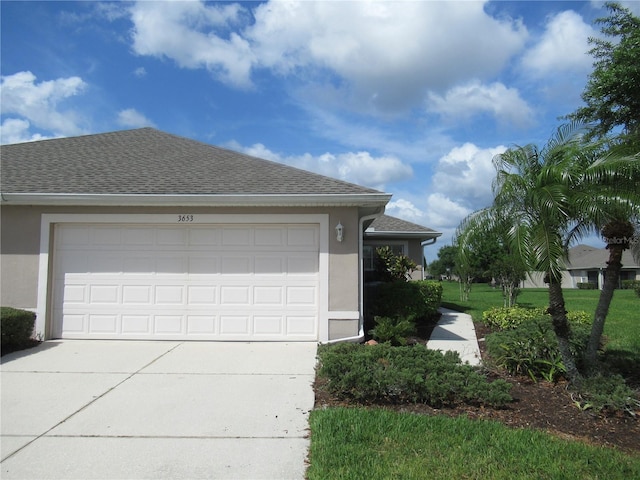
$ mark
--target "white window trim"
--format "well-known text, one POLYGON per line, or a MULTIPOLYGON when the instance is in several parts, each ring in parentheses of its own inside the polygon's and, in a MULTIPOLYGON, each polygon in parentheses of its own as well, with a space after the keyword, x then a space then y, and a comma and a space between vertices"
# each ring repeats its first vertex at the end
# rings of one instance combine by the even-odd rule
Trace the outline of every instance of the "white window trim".
MULTIPOLYGON (((41 219, 37 309, 35 333, 38 338, 48 339, 51 331, 46 328, 52 326, 51 315, 53 296, 51 273, 51 265, 53 246, 51 233, 54 225, 63 223, 94 224, 106 223, 117 224, 141 224, 172 225, 179 224, 178 219, 179 212, 174 214, 42 214, 41 219)), ((307 224, 311 223, 319 225, 319 297, 318 340, 323 343, 328 341, 329 331, 329 214, 194 214, 190 225, 205 224, 307 224)), ((184 215, 191 215, 186 210, 184 215)))

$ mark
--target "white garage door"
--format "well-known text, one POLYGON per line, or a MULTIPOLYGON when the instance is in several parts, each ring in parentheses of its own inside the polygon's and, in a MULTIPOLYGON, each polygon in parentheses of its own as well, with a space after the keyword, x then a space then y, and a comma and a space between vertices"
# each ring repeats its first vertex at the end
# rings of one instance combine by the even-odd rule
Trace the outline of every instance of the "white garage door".
POLYGON ((56 226, 54 260, 53 336, 63 338, 235 340, 314 340, 318 338, 319 296, 319 226, 314 224, 274 225, 93 225, 64 224, 56 226))

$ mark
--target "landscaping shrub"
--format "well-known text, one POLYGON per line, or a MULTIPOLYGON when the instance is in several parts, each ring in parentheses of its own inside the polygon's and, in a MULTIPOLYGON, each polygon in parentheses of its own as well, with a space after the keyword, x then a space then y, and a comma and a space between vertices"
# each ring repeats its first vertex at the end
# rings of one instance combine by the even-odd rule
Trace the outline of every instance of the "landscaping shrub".
POLYGON ((416 327, 415 323, 409 319, 400 317, 375 317, 375 328, 374 328, 368 332, 377 342, 388 342, 395 346, 406 345, 408 336, 416 334, 416 327))
MULTIPOLYGON (((502 330, 507 329, 514 328, 522 323, 544 317, 551 318, 544 308, 526 308, 516 306, 512 307, 495 307, 483 312, 482 317, 484 323, 488 326, 502 330)), ((586 325, 591 324, 592 319, 589 313, 582 311, 571 311, 567 313, 568 320, 572 323, 586 325)))
POLYGON ((372 304, 372 315, 383 317, 401 317, 413 321, 437 318, 442 296, 442 286, 439 282, 431 281, 412 281, 410 282, 392 282, 378 284, 371 292, 374 297, 372 304))
POLYGON ((411 275, 417 268, 417 264, 407 256, 394 254, 392 250, 389 246, 385 246, 376 248, 375 266, 376 268, 376 280, 385 282, 408 281, 411 275))
POLYGON ((640 402, 635 393, 631 388, 627 386, 623 377, 619 375, 605 375, 599 374, 592 377, 586 378, 580 386, 579 390, 572 397, 577 406, 582 410, 593 410, 599 412, 607 412, 624 411, 634 416, 640 412, 640 402))
POLYGON ((0 307, 1 339, 1 344, 2 348, 9 347, 17 347, 25 345, 30 341, 33 333, 34 325, 36 314, 33 312, 7 307, 0 307))
MULTIPOLYGON (((561 359, 556 336, 553 330, 551 318, 546 315, 537 319, 525 322, 513 328, 493 333, 486 336, 486 346, 492 361, 498 366, 504 368, 512 374, 528 375, 535 380, 540 378, 550 381, 555 381, 566 372, 561 359)), ((581 324, 573 324, 570 341, 570 346, 575 358, 582 358, 590 333, 589 326, 581 324)))
POLYGON ((634 290, 640 288, 640 280, 623 280, 621 283, 621 288, 624 289, 630 289, 634 290))
POLYGON ((596 289, 596 285, 595 283, 587 282, 578 282, 577 285, 578 289, 589 290, 594 290, 596 289))
POLYGON ((526 321, 530 321, 545 315, 545 310, 542 308, 536 308, 534 309, 515 306, 513 307, 494 307, 482 313, 483 322, 487 325, 494 328, 505 329, 513 328, 521 324, 526 321))
POLYGON ((501 380, 490 382, 473 367, 462 363, 458 354, 454 352, 442 353, 419 346, 407 347, 393 347, 387 344, 380 344, 373 346, 365 346, 357 344, 320 345, 319 351, 319 376, 328 379, 326 388, 333 394, 341 398, 350 399, 365 403, 425 403, 435 407, 459 403, 482 404, 497 406, 502 406, 511 401, 509 391, 511 387, 508 383, 501 380))

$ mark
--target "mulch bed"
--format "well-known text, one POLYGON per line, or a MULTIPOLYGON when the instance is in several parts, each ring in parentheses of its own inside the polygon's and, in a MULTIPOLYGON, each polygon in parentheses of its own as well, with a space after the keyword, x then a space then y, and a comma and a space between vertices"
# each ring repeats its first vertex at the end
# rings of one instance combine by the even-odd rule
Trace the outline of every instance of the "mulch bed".
MULTIPOLYGON (((618 413, 606 415, 581 410, 575 406, 566 382, 551 383, 542 381, 536 383, 527 377, 516 377, 500 371, 494 371, 489 374, 491 379, 504 379, 512 385, 511 394, 514 401, 505 408, 499 409, 462 404, 451 407, 436 409, 424 404, 380 405, 376 406, 403 412, 428 415, 444 415, 452 417, 464 415, 472 419, 483 419, 497 421, 514 428, 532 428, 542 430, 562 438, 582 441, 594 445, 615 447, 629 453, 640 454, 640 412, 634 417, 626 413, 618 413)), ((314 386, 316 395, 315 404, 316 408, 331 406, 353 406, 353 403, 333 397, 322 388, 323 379, 317 379, 314 386)), ((482 339, 488 331, 483 325, 476 324, 477 337, 482 339)), ((480 341, 481 354, 486 358, 484 342, 480 341)), ((422 339, 430 337, 423 336, 424 330, 420 332, 422 339)), ((425 343, 416 337, 415 342, 425 343)))

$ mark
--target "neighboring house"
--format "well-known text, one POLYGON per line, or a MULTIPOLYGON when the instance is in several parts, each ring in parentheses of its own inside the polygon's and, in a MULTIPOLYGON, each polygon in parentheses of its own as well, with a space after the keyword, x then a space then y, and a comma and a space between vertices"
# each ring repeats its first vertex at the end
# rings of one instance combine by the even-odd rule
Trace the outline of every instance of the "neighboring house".
MULTIPOLYGON (((36 334, 44 338, 288 341, 325 341, 361 338, 364 273, 360 267, 367 225, 382 214, 392 195, 147 128, 133 130, 1 146, 1 305, 36 310, 36 334)), ((404 246, 413 254, 412 232, 405 232, 404 246)))
MULTIPOLYGON (((600 249, 586 245, 578 245, 569 249, 568 256, 568 263, 566 269, 563 273, 562 284, 562 288, 578 288, 578 283, 591 283, 595 285, 597 289, 602 289, 604 282, 604 276, 609 256, 609 251, 605 248, 600 249)), ((630 250, 626 250, 623 254, 622 261, 622 269, 620 273, 619 287, 624 280, 640 280, 640 266, 634 259, 630 250)), ((525 288, 536 287, 546 287, 543 281, 543 274, 539 272, 534 272, 532 276, 526 280, 523 285, 525 288)))
POLYGON ((412 276, 412 280, 424 279, 424 246, 433 244, 441 233, 425 227, 387 215, 380 215, 366 229, 364 233, 363 263, 366 276, 375 271, 376 248, 389 246, 395 255, 405 255, 415 262, 419 266, 412 276))

